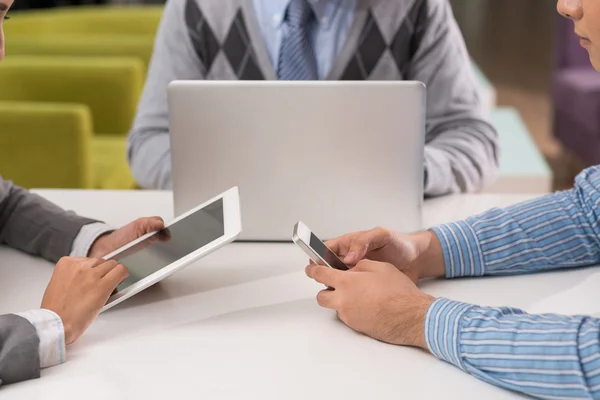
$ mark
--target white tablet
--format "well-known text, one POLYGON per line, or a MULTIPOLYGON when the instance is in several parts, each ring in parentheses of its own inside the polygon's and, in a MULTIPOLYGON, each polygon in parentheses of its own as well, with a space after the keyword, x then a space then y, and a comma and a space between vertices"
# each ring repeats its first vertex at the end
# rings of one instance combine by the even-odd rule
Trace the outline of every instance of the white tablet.
POLYGON ((104 258, 108 260, 116 260, 128 268, 130 276, 122 283, 117 288, 101 311, 102 312, 166 278, 177 271, 205 256, 236 239, 242 230, 239 194, 238 188, 234 187, 224 193, 181 215, 165 226, 164 230, 146 235, 108 255, 104 258))

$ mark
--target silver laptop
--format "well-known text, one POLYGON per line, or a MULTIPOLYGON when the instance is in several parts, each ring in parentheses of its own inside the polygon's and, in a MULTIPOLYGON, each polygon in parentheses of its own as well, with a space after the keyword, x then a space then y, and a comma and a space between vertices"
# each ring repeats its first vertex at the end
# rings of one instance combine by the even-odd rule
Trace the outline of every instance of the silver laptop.
POLYGON ((204 200, 235 186, 239 186, 242 214, 242 241, 290 241, 295 223, 301 220, 323 239, 330 239, 345 233, 382 226, 405 232, 421 229, 421 208, 423 200, 426 91, 424 84, 416 82, 352 82, 334 81, 302 82, 276 81, 177 81, 168 86, 175 214, 179 215, 204 200))

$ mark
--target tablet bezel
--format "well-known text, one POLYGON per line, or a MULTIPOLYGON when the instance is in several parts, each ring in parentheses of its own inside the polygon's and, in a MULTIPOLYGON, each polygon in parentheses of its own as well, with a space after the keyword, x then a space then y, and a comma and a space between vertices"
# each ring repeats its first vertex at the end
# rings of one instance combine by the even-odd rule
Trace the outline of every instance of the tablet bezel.
MULTIPOLYGON (((100 312, 103 312, 164 279, 193 262, 194 262, 236 239, 242 231, 241 213, 240 206, 239 191, 238 187, 234 187, 220 195, 213 198, 179 216, 164 227, 166 228, 196 212, 221 199, 223 200, 224 234, 220 237, 182 258, 166 266, 117 293, 111 296, 100 312)), ((102 258, 107 259, 111 259, 130 248, 136 245, 151 236, 157 234, 157 231, 143 236, 113 252, 102 258)))

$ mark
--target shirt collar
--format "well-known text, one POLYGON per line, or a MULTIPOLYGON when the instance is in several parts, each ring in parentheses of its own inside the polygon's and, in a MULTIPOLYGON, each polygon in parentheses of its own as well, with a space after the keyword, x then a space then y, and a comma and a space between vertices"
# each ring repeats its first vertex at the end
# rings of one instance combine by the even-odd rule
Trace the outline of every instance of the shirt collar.
MULTIPOLYGON (((324 29, 328 29, 331 25, 331 21, 333 20, 342 0, 308 0, 312 7, 318 22, 324 29)), ((284 21, 285 13, 289 5, 291 0, 264 0, 268 3, 268 7, 272 13, 272 23, 275 28, 280 28, 284 21)))

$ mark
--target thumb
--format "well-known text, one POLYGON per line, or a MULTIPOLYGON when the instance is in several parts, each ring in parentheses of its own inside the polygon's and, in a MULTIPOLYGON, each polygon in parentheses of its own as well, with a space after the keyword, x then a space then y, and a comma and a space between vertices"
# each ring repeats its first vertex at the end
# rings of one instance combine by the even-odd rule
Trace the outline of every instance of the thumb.
POLYGON ((361 240, 354 240, 351 244, 347 253, 343 260, 345 264, 352 265, 356 265, 360 261, 365 258, 369 248, 369 244, 361 240))
POLYGON ((385 246, 387 241, 389 240, 390 232, 383 228, 376 228, 369 231, 361 232, 354 237, 349 247, 349 250, 344 261, 353 265, 367 257, 369 253, 377 250, 385 246))
POLYGON ((164 229, 165 225, 164 220, 160 217, 156 216, 156 217, 149 218, 152 231, 158 231, 164 229))
POLYGON ((164 228, 164 221, 159 217, 153 217, 149 218, 143 218, 136 221, 137 231, 140 236, 149 233, 161 230, 164 228))

